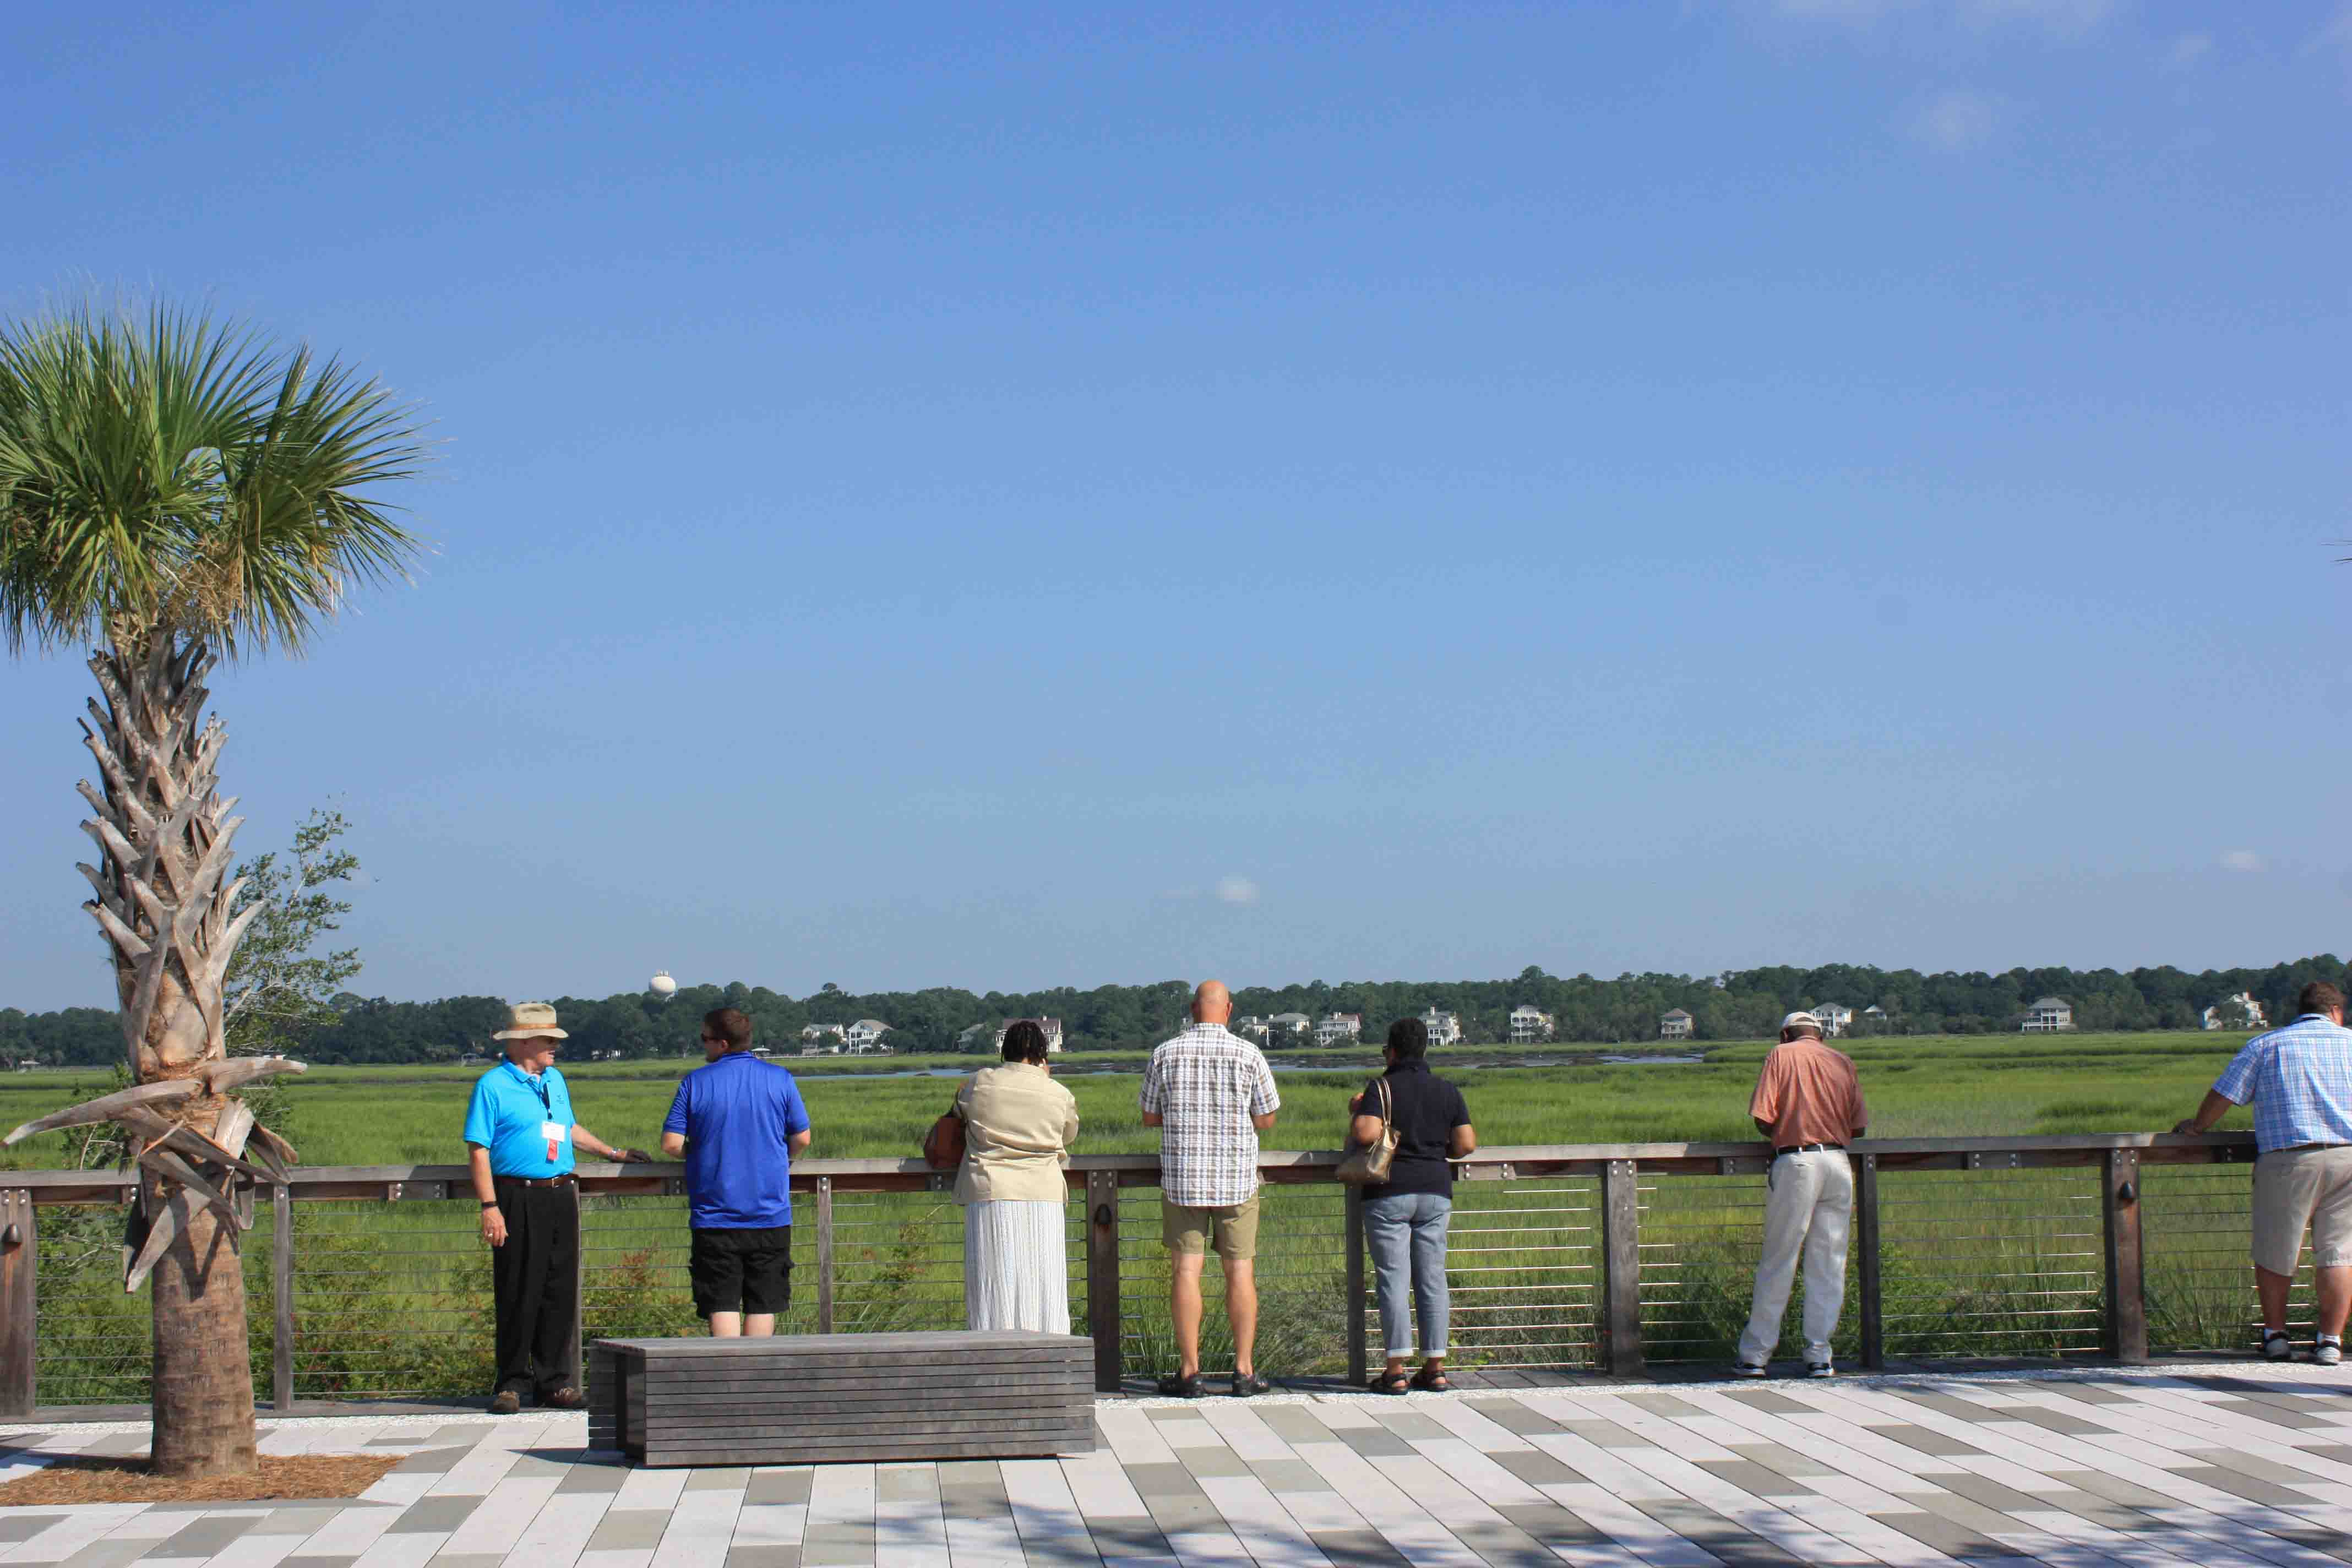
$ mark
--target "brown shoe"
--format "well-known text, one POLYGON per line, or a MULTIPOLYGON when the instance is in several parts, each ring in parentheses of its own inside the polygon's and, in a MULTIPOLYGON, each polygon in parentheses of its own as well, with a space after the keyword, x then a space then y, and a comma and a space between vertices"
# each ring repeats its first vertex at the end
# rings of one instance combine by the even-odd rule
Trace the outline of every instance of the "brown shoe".
POLYGON ((567 1386, 554 1390, 538 1400, 541 1406, 568 1410, 584 1409, 586 1403, 584 1396, 578 1389, 567 1386))
POLYGON ((503 1390, 498 1393, 488 1407, 489 1414, 500 1415, 509 1415, 519 1414, 521 1408, 521 1402, 519 1394, 511 1390, 503 1390))

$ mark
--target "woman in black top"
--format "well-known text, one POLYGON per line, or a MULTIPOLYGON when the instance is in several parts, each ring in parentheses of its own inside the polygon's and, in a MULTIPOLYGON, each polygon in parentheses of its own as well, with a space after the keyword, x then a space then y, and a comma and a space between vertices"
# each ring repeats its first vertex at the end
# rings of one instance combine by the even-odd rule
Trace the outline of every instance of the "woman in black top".
POLYGON ((1427 1027, 1417 1018, 1405 1018, 1391 1026, 1386 1048, 1387 1071, 1350 1101, 1355 1142, 1368 1144, 1381 1134, 1383 1087, 1398 1137, 1388 1182, 1362 1188, 1365 1236, 1376 1275, 1376 1291, 1384 1340, 1386 1368, 1369 1384, 1374 1392, 1402 1394, 1410 1388, 1443 1392, 1450 1386, 1444 1374, 1449 1305, 1446 1274, 1446 1237, 1452 1205, 1452 1161, 1475 1151, 1475 1135, 1458 1089, 1427 1070, 1427 1027), (1416 1316, 1423 1363, 1418 1373, 1408 1379, 1405 1370, 1416 1316), (1407 1312, 1408 1284, 1415 1312, 1407 1312))

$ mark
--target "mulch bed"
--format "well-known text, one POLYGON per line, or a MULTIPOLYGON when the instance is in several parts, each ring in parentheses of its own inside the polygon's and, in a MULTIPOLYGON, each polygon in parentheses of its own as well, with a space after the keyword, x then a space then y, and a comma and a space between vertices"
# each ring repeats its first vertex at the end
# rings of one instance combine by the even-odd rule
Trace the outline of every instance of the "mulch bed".
POLYGON ((398 1465, 402 1456, 261 1457, 256 1474, 189 1480, 157 1477, 147 1472, 147 1457, 64 1456, 34 1473, 0 1485, 0 1507, 201 1501, 235 1502, 356 1497, 398 1465))

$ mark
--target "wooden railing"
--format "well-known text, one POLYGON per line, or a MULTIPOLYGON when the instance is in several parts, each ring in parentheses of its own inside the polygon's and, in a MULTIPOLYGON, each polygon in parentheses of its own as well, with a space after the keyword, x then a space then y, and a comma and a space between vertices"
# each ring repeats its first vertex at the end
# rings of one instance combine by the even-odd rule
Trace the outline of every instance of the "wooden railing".
MULTIPOLYGON (((2139 1188, 2144 1166, 2249 1163, 2255 1151, 2249 1133, 1864 1140, 1848 1151, 1857 1177, 1848 1306, 1858 1322, 1861 1363, 1868 1370, 1886 1364, 1880 1179, 1883 1173, 2089 1168, 2097 1170, 2104 1259, 2102 1349, 2127 1363, 2148 1356, 2139 1188)), ((1755 1142, 1522 1146, 1485 1149, 1454 1166, 1459 1181, 1515 1183, 1562 1177, 1590 1177, 1598 1187, 1599 1276, 1594 1312, 1599 1369, 1618 1376, 1643 1375, 1642 1176, 1758 1176, 1769 1166, 1769 1148, 1755 1142)), ((132 1197, 138 1176, 109 1171, 0 1171, 0 1417, 28 1416, 37 1405, 37 1208, 56 1205, 118 1205, 132 1197)), ((295 1409, 295 1205, 309 1202, 474 1203, 467 1167, 450 1164, 297 1169, 284 1184, 268 1187, 275 1309, 270 1401, 282 1411, 295 1409)), ((1076 1155, 1066 1178, 1086 1204, 1086 1303, 1099 1388, 1116 1391, 1123 1376, 1118 1193, 1159 1184, 1156 1155, 1076 1155)), ((795 1162, 791 1187, 814 1210, 817 1331, 835 1331, 835 1194, 944 1191, 951 1179, 911 1159, 795 1162)), ((1367 1365, 1360 1206, 1349 1188, 1344 1241, 1349 1373, 1360 1382, 1367 1365)), ((586 1195, 660 1196, 684 1193, 683 1167, 582 1164, 576 1191, 586 1195)), ((1273 1186, 1332 1183, 1339 1152, 1264 1152, 1261 1177, 1273 1186)))

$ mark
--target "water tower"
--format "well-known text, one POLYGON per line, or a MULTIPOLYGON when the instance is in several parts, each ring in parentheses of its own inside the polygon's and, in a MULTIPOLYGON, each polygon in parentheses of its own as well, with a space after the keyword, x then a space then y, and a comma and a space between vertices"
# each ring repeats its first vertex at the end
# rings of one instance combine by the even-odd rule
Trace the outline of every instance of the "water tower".
POLYGON ((667 1002, 672 1000, 677 989, 677 983, 667 971, 656 971, 648 983, 648 992, 659 1001, 667 1002))

